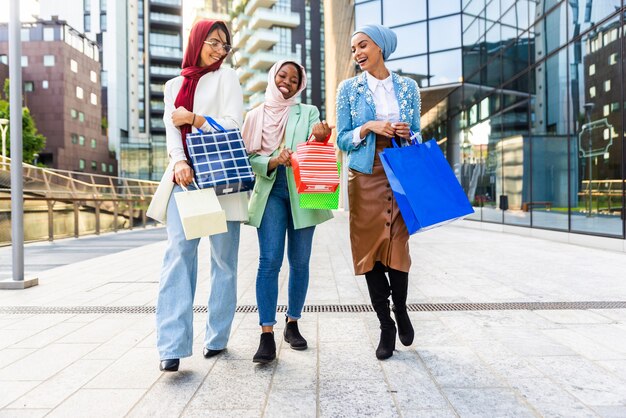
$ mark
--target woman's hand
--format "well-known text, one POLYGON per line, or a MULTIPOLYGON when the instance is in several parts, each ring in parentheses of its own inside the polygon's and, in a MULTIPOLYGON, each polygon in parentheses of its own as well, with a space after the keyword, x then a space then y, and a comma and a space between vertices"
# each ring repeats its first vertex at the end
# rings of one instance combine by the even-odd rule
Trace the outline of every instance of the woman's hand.
POLYGON ((361 138, 365 137, 369 132, 373 132, 379 135, 391 138, 395 135, 395 130, 391 122, 387 121, 369 121, 364 124, 361 130, 361 138))
POLYGON ((194 114, 180 105, 177 109, 172 112, 172 121, 175 127, 179 127, 188 124, 192 124, 194 118, 194 114))
POLYGON ((292 150, 285 148, 281 152, 278 156, 271 158, 268 164, 268 174, 280 165, 284 165, 286 167, 291 167, 291 155, 293 152, 292 150))
POLYGON ((321 142, 325 142, 326 138, 330 136, 334 127, 335 126, 329 126, 325 120, 321 122, 314 125, 312 129, 312 133, 316 141, 321 142))
POLYGON ((402 122, 395 122, 391 124, 395 131, 395 136, 398 137, 408 140, 410 139, 410 127, 408 123, 402 122))
POLYGON ((193 170, 186 161, 181 160, 176 163, 174 167, 174 176, 176 183, 181 186, 186 187, 193 182, 193 170))

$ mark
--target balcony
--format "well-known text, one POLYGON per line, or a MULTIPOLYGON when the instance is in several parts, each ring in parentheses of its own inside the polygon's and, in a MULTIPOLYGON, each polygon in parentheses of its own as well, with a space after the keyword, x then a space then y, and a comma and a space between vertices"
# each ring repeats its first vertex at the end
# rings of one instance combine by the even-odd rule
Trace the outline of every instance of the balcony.
POLYGON ((240 67, 236 69, 236 72, 241 83, 245 82, 248 79, 253 75, 254 75, 254 71, 248 67, 244 66, 245 67, 240 67))
POLYGON ((241 30, 244 28, 245 24, 249 22, 250 18, 250 17, 242 13, 240 13, 237 17, 232 20, 232 28, 233 32, 236 32, 241 30))
POLYGON ((264 92, 257 92, 249 97, 248 103, 249 105, 248 110, 252 109, 256 107, 260 104, 265 100, 265 96, 264 92))
POLYGON ((255 54, 251 57, 249 66, 256 70, 265 71, 269 69, 274 63, 280 60, 293 60, 300 63, 300 57, 294 54, 279 54, 272 52, 265 52, 259 52, 255 54))
POLYGON ((259 29, 263 28, 267 29, 273 26, 277 26, 293 28, 300 26, 300 16, 298 13, 288 12, 281 12, 263 8, 259 8, 250 20, 249 27, 251 29, 259 29))
POLYGON ((268 50, 280 41, 280 37, 278 33, 268 29, 259 29, 253 32, 245 46, 247 52, 252 54, 260 50, 268 50))
POLYGON ((236 51, 233 55, 235 62, 236 66, 242 66, 244 65, 249 61, 250 55, 242 51, 236 51))
POLYGON ((246 84, 245 86, 245 90, 256 93, 260 92, 264 92, 267 85, 267 74, 264 72, 254 72, 254 74, 246 84))
POLYGON ((233 37, 233 45, 231 45, 235 48, 242 48, 245 46, 245 42, 248 40, 252 33, 253 32, 247 29, 242 29, 234 34, 233 37))
POLYGON ((251 16, 257 9, 261 7, 264 8, 270 8, 278 1, 276 0, 249 0, 244 12, 246 15, 251 16))

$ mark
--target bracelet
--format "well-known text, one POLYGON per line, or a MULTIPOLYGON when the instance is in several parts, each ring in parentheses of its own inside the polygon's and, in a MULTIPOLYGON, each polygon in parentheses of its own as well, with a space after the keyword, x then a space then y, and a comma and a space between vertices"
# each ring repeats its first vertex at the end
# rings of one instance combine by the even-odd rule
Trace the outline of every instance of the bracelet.
POLYGON ((194 126, 195 120, 195 115, 196 117, 195 113, 193 113, 193 117, 191 125, 194 126))

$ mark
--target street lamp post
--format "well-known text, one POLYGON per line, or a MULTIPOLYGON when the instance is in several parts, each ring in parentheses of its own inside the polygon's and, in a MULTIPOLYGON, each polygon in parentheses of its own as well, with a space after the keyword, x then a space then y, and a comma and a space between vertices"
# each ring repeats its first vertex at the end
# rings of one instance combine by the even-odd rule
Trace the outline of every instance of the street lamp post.
POLYGON ((9 126, 9 120, 4 118, 0 118, 0 130, 2 138, 2 170, 6 170, 6 136, 9 126))

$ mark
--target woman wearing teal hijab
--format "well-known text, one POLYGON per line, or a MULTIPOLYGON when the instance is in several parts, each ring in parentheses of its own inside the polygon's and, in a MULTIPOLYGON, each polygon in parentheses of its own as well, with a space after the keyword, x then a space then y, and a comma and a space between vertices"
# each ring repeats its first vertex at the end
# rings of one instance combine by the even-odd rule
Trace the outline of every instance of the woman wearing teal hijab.
POLYGON ((417 83, 413 80, 389 71, 384 63, 397 47, 397 39, 394 31, 379 25, 367 25, 354 32, 351 41, 352 56, 363 73, 340 84, 337 99, 337 113, 338 147, 347 154, 349 173, 348 191, 350 212, 350 235, 354 268, 357 275, 365 274, 372 305, 380 321, 381 337, 376 353, 377 358, 384 359, 391 357, 395 348, 396 331, 402 344, 407 346, 413 343, 414 332, 406 307, 409 271, 411 263, 408 244, 409 234, 394 197, 378 155, 383 149, 391 146, 392 137, 408 142, 411 130, 419 135, 420 125, 420 101, 417 83), (398 328, 391 317, 389 296, 394 304, 393 309, 398 328))

